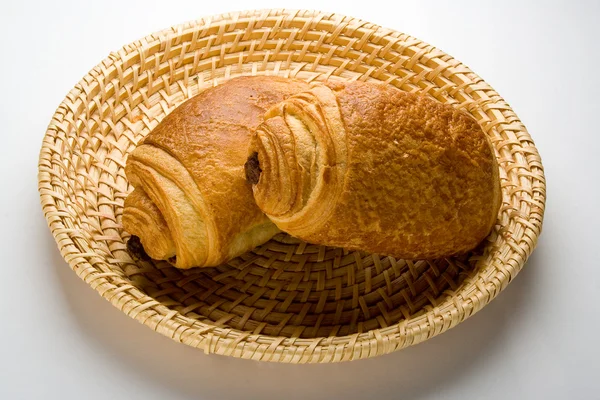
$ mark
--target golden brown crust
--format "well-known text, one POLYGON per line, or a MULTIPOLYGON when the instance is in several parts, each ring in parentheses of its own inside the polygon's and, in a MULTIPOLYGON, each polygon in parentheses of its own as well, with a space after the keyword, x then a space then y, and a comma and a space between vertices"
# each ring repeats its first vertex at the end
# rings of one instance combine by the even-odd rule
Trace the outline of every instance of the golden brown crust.
POLYGON ((139 237, 149 255, 155 258, 166 259, 175 255, 176 259, 170 260, 179 268, 217 265, 263 243, 278 231, 257 207, 253 199, 250 187, 243 178, 243 165, 247 157, 247 149, 252 130, 262 122, 264 113, 268 108, 295 93, 308 89, 308 85, 302 81, 273 77, 243 77, 231 80, 219 86, 207 90, 178 107, 161 122, 129 156, 126 168, 127 177, 136 189, 126 201, 123 219, 124 229, 139 237), (150 229, 144 228, 151 219, 158 227, 150 229))
POLYGON ((257 152, 261 171, 258 183, 253 188, 258 205, 281 229, 309 242, 362 250, 413 259, 442 257, 467 251, 476 246, 489 232, 495 222, 500 204, 500 189, 496 161, 489 140, 475 120, 465 113, 421 95, 406 93, 389 86, 355 82, 314 85, 309 92, 294 96, 271 109, 253 138, 250 152, 257 152))

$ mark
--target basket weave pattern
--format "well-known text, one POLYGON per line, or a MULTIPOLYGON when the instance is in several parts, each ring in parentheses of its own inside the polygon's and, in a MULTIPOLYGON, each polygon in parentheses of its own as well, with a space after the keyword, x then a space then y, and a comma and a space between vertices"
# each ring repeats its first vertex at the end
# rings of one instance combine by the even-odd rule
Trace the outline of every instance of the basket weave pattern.
POLYGON ((265 10, 221 15, 176 26, 134 42, 111 55, 86 75, 58 107, 44 138, 39 165, 39 189, 44 213, 62 254, 73 270, 107 300, 131 317, 173 339, 209 352, 259 360, 291 362, 330 362, 372 357, 416 344, 453 327, 486 305, 515 277, 534 248, 541 228, 545 199, 545 182, 540 158, 530 136, 513 111, 493 89, 461 63, 437 49, 410 36, 355 19, 332 14, 303 11, 265 10), (408 261, 304 243, 283 234, 251 252, 218 267, 180 271, 163 262, 134 262, 124 246, 129 235, 120 226, 123 200, 131 189, 123 172, 127 155, 173 108, 203 90, 236 76, 261 74, 294 77, 306 80, 355 80, 382 81, 406 91, 422 91, 444 103, 449 103, 471 112, 492 139, 499 162, 503 199, 497 226, 485 242, 471 254, 463 257, 432 261, 408 261))

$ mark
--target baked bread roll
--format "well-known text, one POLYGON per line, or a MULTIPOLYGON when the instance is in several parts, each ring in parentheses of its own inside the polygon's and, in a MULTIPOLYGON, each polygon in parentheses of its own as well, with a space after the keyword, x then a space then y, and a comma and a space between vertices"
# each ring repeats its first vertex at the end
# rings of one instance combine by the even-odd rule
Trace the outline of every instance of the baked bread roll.
POLYGON ((133 236, 128 243, 129 250, 144 258, 144 252, 153 259, 166 260, 178 268, 218 265, 269 240, 278 230, 264 215, 255 204, 250 187, 244 178, 244 164, 252 131, 260 124, 267 109, 291 95, 310 88, 302 81, 273 77, 243 77, 231 80, 219 86, 207 90, 178 107, 159 124, 130 155, 126 164, 126 176, 135 189, 126 199, 122 220, 123 228, 133 236))
POLYGON ((491 144, 477 122, 466 113, 421 95, 402 92, 388 85, 355 82, 316 84, 308 91, 289 98, 269 110, 253 137, 246 166, 246 178, 251 183, 257 204, 280 229, 308 242, 384 254, 407 259, 431 259, 465 252, 475 247, 490 231, 496 220, 501 198, 497 164, 491 144))

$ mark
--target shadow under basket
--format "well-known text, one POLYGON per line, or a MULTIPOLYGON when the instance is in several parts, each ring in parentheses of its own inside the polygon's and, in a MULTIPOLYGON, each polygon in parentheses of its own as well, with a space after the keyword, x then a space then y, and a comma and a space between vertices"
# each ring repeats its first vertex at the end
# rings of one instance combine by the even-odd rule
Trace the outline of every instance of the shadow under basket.
POLYGON ((545 200, 545 182, 540 157, 529 134, 510 107, 493 89, 461 63, 441 51, 410 36, 349 17, 310 11, 260 10, 215 16, 183 24, 148 36, 113 53, 91 71, 71 90, 54 114, 44 139, 39 162, 39 188, 43 210, 62 255, 79 277, 126 314, 162 334, 206 352, 258 360, 298 363, 353 360, 388 353, 426 340, 453 327, 485 306, 515 277, 534 248, 541 229, 545 200), (459 257, 429 261, 411 261, 308 244, 281 233, 262 246, 217 268, 178 270, 167 263, 134 261, 125 247, 129 235, 121 229, 122 202, 131 190, 123 171, 127 155, 175 106, 206 89, 239 75, 276 75, 313 81, 332 80, 382 81, 405 91, 420 91, 472 114, 492 140, 499 163, 503 200, 496 225, 487 239, 472 253, 459 257))

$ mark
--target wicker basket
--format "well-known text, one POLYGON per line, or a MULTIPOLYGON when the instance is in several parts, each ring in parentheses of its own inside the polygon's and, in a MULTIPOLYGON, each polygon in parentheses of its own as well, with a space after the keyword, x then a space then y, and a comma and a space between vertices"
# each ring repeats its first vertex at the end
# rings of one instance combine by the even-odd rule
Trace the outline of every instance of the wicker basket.
POLYGON ((164 335, 204 351, 249 359, 297 363, 342 361, 376 356, 416 344, 450 329, 485 306, 517 275, 535 246, 541 228, 545 199, 545 183, 540 157, 526 129, 505 101, 484 81, 459 62, 439 50, 412 37, 359 20, 338 15, 304 11, 266 10, 220 15, 177 26, 146 37, 122 48, 93 69, 70 91, 53 116, 44 139, 39 162, 39 188, 43 210, 63 257, 81 278, 124 313, 164 335), (163 263, 133 262, 125 248, 128 236, 120 226, 123 201, 131 189, 124 174, 125 159, 139 141, 175 107, 206 88, 236 76, 261 74, 295 77, 307 80, 379 80, 407 91, 422 91, 441 101, 470 111, 493 141, 499 162, 503 199, 497 226, 480 248, 466 257, 431 261, 408 261, 304 243, 282 234, 253 251, 219 267, 182 271, 163 263))

